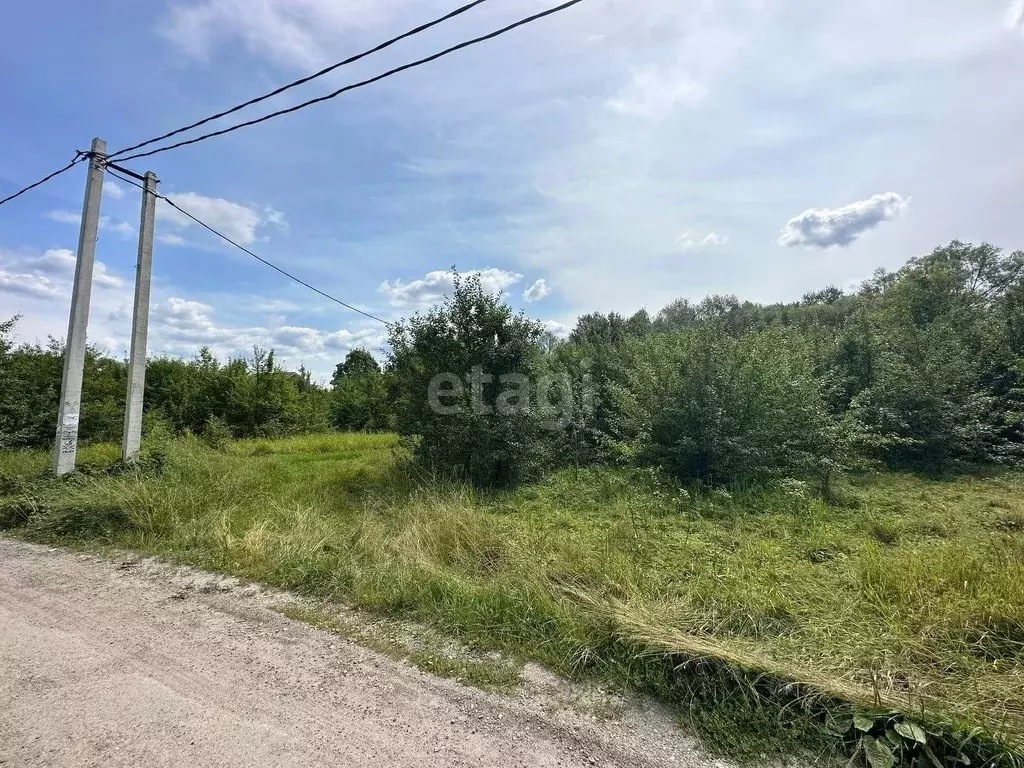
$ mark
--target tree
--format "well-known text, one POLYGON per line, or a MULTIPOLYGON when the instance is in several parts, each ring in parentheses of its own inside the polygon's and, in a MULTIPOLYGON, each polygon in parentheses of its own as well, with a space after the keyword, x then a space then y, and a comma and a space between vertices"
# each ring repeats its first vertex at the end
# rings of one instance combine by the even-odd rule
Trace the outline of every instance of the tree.
POLYGON ((658 465, 680 480, 698 480, 719 484, 786 476, 810 476, 826 480, 841 458, 837 426, 828 416, 806 345, 796 334, 773 330, 734 339, 718 326, 654 336, 626 345, 610 390, 613 411, 611 439, 626 459, 658 465))
POLYGON ((345 361, 337 365, 330 386, 335 387, 340 380, 347 376, 355 376, 372 374, 381 372, 380 365, 370 352, 364 348, 356 348, 347 355, 345 361))
POLYGON ((337 365, 332 381, 331 418, 332 425, 337 429, 353 431, 380 431, 388 429, 391 421, 389 397, 387 382, 375 358, 366 349, 358 348, 349 353, 344 362, 337 365))
POLYGON ((417 314, 391 328, 389 365, 396 393, 396 426, 401 434, 419 438, 415 445, 416 460, 429 471, 460 476, 481 487, 511 486, 526 478, 533 469, 543 416, 531 405, 530 388, 535 381, 539 356, 537 342, 544 330, 542 324, 517 314, 499 296, 485 293, 478 277, 461 278, 456 272, 453 295, 423 315, 417 314))

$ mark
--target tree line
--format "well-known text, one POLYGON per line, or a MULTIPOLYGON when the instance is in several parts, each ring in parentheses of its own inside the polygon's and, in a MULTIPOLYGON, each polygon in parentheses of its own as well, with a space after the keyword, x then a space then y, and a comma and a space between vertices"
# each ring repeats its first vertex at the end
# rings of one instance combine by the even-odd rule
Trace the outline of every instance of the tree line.
POLYGON ((652 318, 643 310, 630 317, 599 313, 582 316, 565 342, 554 340, 537 324, 481 290, 478 280, 457 281, 454 293, 444 304, 392 328, 388 370, 393 379, 395 428, 411 438, 417 460, 430 470, 460 474, 482 486, 511 484, 553 465, 613 464, 654 466, 677 479, 721 485, 791 479, 820 481, 825 489, 836 475, 851 468, 879 465, 937 471, 981 463, 1024 464, 1024 253, 954 241, 893 271, 879 270, 852 293, 828 286, 795 302, 764 305, 716 295, 697 303, 678 299, 652 318), (480 408, 478 387, 465 388, 458 413, 439 413, 422 397, 432 377, 443 371, 467 372, 481 363, 495 382, 510 374, 525 374, 535 382, 557 374, 566 382, 553 404, 547 392, 511 418, 498 407, 504 394, 492 382, 480 408), (545 429, 552 408, 572 408, 573 418, 560 430, 545 429))
MULTIPOLYGON (((308 371, 283 371, 269 350, 221 364, 204 348, 194 359, 156 358, 147 364, 147 421, 164 423, 175 432, 222 437, 272 436, 329 429, 398 431, 406 437, 417 461, 429 471, 456 474, 481 486, 509 486, 558 465, 623 464, 657 467, 680 480, 724 484, 786 478, 823 480, 854 466, 873 464, 941 471, 962 464, 1024 462, 1024 252, 1006 253, 993 246, 953 242, 892 271, 880 270, 851 293, 829 286, 796 302, 765 305, 717 295, 696 303, 681 298, 653 316, 642 310, 630 317, 596 313, 581 317, 566 340, 554 339, 540 323, 513 311, 500 296, 486 293, 476 278, 456 279, 454 291, 443 303, 391 326, 383 367, 368 350, 354 350, 337 367, 329 387, 312 382, 308 371)), ((15 320, 0 323, 0 448, 48 447, 53 439, 62 364, 62 344, 14 345, 10 340, 15 320)), ((84 441, 120 440, 127 373, 126 362, 88 350, 80 432, 84 441)))

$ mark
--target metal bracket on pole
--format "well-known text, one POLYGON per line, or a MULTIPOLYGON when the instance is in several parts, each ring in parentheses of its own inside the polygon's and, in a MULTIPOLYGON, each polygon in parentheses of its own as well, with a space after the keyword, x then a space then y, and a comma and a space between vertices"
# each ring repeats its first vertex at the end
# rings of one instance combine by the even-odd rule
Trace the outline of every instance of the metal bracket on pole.
POLYGON ((128 383, 122 452, 122 460, 128 462, 137 458, 141 447, 142 424, 146 367, 154 234, 158 179, 151 171, 145 175, 142 200, 133 319, 128 377, 128 383))
POLYGON ((65 348, 60 400, 53 459, 54 473, 59 476, 74 472, 76 460, 87 330, 100 212, 106 153, 106 142, 96 137, 92 142, 83 209, 69 321, 69 328, 65 348))

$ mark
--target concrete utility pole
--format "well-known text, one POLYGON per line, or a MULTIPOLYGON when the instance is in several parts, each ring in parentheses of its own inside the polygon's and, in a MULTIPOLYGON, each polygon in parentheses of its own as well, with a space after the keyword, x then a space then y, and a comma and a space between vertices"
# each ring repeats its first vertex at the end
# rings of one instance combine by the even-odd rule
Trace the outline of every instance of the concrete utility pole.
POLYGON ((144 182, 141 213, 134 306, 124 430, 122 449, 122 460, 128 462, 137 458, 140 451, 141 443, 151 287, 155 212, 157 197, 158 178, 151 172, 147 172, 144 182))
POLYGON ((92 141, 90 161, 86 185, 68 330, 65 349, 60 402, 53 459, 54 473, 59 476, 75 471, 87 329, 99 222, 106 149, 106 141, 96 138, 92 141))

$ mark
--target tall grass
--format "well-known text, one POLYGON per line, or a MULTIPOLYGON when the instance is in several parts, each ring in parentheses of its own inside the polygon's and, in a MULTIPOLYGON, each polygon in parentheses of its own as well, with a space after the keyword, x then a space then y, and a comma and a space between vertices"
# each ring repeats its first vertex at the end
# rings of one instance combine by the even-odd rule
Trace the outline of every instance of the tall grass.
MULTIPOLYGON (((848 491, 844 507, 828 506, 794 482, 773 490, 737 489, 732 494, 672 488, 648 473, 606 470, 562 472, 516 492, 483 496, 461 486, 412 476, 396 454, 396 440, 391 436, 335 435, 234 443, 219 453, 192 439, 169 443, 163 473, 95 474, 64 483, 42 479, 47 457, 35 453, 0 456, 0 509, 28 509, 22 534, 48 540, 75 538, 143 551, 399 616, 427 621, 471 644, 543 662, 567 674, 599 675, 676 700, 685 718, 718 744, 734 751, 777 751, 822 738, 811 726, 823 707, 898 711, 963 730, 980 727, 996 740, 1024 744, 1024 477, 1008 474, 940 481, 901 474, 859 478, 848 491)), ((93 448, 85 462, 102 465, 107 449, 93 448)))

